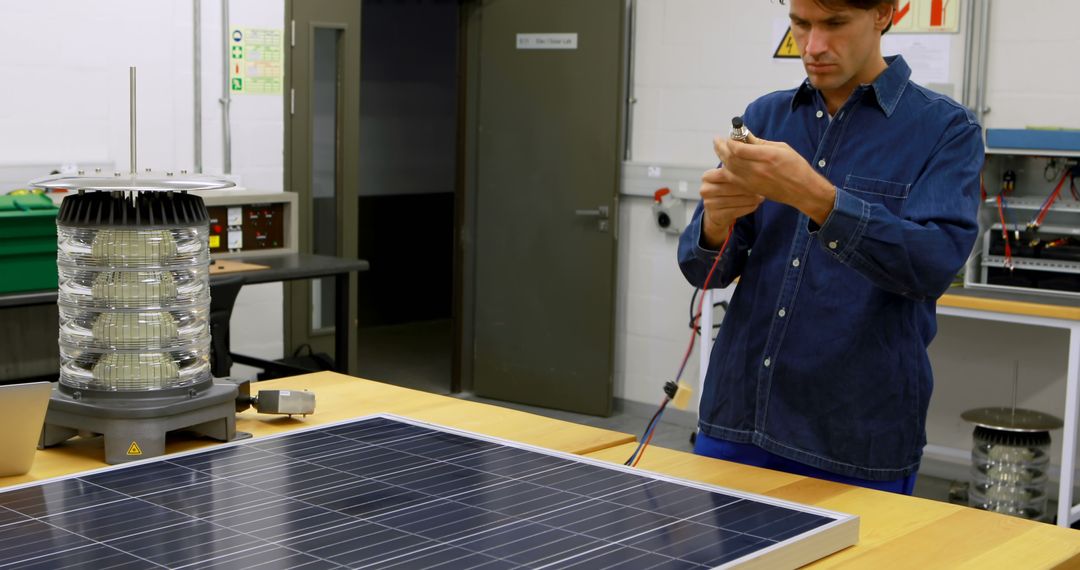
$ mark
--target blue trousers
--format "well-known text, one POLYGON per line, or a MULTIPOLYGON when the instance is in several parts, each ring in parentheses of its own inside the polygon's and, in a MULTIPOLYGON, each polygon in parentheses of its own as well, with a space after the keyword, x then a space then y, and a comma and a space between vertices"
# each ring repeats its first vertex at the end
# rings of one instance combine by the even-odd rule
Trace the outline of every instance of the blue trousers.
POLYGON ((857 486, 908 495, 912 494, 916 478, 916 473, 894 481, 874 481, 840 475, 784 458, 766 451, 752 444, 736 443, 709 437, 698 431, 696 438, 694 453, 705 456, 826 480, 857 486))

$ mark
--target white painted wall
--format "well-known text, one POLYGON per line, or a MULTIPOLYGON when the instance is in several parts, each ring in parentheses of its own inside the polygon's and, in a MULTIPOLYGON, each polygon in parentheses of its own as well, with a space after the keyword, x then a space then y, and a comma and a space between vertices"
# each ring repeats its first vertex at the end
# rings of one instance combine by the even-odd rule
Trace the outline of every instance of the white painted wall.
MULTIPOLYGON (((128 66, 138 67, 138 166, 159 169, 191 169, 194 163, 193 12, 191 0, 102 0, 94 2, 1 0, 0 5, 0 132, 0 166, 38 164, 44 170, 64 164, 111 163, 124 172, 129 167, 128 66)), ((233 172, 247 188, 281 192, 283 176, 283 112, 281 96, 234 96, 232 107, 233 172)), ((244 288, 237 302, 231 333, 234 350, 275 359, 282 355, 282 288, 279 283, 244 288)), ((221 68, 223 39, 220 2, 206 1, 202 3, 203 145, 204 172, 222 173, 221 68)), ((231 24, 235 27, 283 27, 284 4, 283 0, 231 0, 231 24)))
POLYGON ((1079 129, 1080 125, 1080 76, 1075 56, 1080 48, 1080 38, 1076 24, 1080 19, 1080 3, 1064 0, 1043 0, 1036 2, 1017 0, 999 0, 992 3, 987 92, 987 105, 991 110, 984 118, 986 128, 1024 128, 1028 126, 1055 126, 1079 129))
MULTIPOLYGON (((638 0, 633 95, 632 162, 661 165, 697 165, 703 170, 715 164, 710 138, 727 132, 731 115, 740 114, 747 103, 766 92, 793 87, 805 77, 800 62, 771 60, 786 18, 786 8, 777 3, 724 0, 638 0)), ((1067 340, 1063 332, 1032 327, 941 317, 938 337, 930 349, 937 385, 928 420, 929 443, 960 449, 969 448, 971 428, 958 419, 961 411, 974 407, 1006 404, 1010 401, 1014 360, 1020 360, 1020 405, 1062 415, 1067 340)), ((623 195, 621 202, 616 367, 616 397, 654 405, 661 398, 660 385, 673 374, 688 340, 688 304, 691 292, 676 267, 676 238, 659 231, 652 222, 650 198, 623 195)), ((1070 22, 1080 21, 1080 5, 1069 0, 1048 0, 1036 3, 1002 0, 993 3, 990 55, 987 126, 1018 128, 1032 124, 1080 127, 1080 79, 1070 58, 1080 49, 1080 39, 1070 22)), ((951 40, 950 77, 958 95, 961 91, 963 37, 955 34, 951 40)), ((697 379, 696 354, 683 378, 697 379)), ((1054 436, 1060 449, 1060 432, 1054 436)))

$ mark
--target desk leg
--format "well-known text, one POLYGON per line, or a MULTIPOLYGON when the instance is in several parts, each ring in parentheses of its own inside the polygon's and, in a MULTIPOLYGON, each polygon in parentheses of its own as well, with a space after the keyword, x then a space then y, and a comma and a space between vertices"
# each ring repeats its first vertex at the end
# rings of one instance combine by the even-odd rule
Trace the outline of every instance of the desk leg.
POLYGON ((1058 514, 1057 520, 1059 526, 1068 527, 1077 519, 1073 509, 1073 494, 1078 424, 1078 407, 1080 407, 1080 360, 1080 327, 1073 325, 1069 330, 1069 348, 1067 368, 1065 413, 1060 480, 1058 514))
POLYGON ((335 342, 334 365, 336 371, 344 374, 348 374, 349 345, 351 341, 349 284, 350 284, 350 273, 346 272, 335 275, 335 342))

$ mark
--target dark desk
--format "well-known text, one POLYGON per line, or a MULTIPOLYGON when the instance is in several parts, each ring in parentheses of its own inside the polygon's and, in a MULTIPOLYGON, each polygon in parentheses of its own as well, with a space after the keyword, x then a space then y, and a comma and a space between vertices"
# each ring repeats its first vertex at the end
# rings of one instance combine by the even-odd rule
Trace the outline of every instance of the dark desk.
MULTIPOLYGON (((229 259, 268 267, 265 269, 210 275, 210 283, 239 278, 244 285, 326 277, 335 277, 335 337, 334 370, 348 374, 348 351, 351 341, 349 322, 349 273, 369 270, 369 262, 361 260, 310 254, 281 254, 275 255, 255 256, 229 259)), ((0 308, 39 305, 57 304, 57 290, 37 291, 0 294, 0 308)), ((235 354, 234 361, 261 367, 270 363, 262 360, 235 354)))
MULTIPOLYGON (((327 277, 335 277, 335 337, 334 370, 348 375, 349 347, 357 340, 350 335, 352 329, 349 325, 350 306, 349 285, 349 274, 368 270, 370 266, 368 261, 313 254, 285 254, 269 256, 255 256, 244 258, 229 258, 230 260, 267 266, 266 269, 211 275, 211 286, 215 281, 240 277, 243 285, 327 277)), ((232 357, 235 362, 263 368, 276 367, 273 362, 233 353, 232 357)), ((285 372, 296 373, 299 369, 284 367, 285 372)))

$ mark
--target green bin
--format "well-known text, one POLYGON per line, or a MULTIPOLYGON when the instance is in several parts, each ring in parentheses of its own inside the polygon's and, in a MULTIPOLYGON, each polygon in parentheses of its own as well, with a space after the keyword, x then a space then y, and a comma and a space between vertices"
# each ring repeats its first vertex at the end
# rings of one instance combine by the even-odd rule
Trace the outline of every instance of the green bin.
POLYGON ((58 288, 56 257, 57 252, 56 219, 58 208, 48 196, 37 194, 18 196, 0 195, 0 293, 54 289, 58 288))

